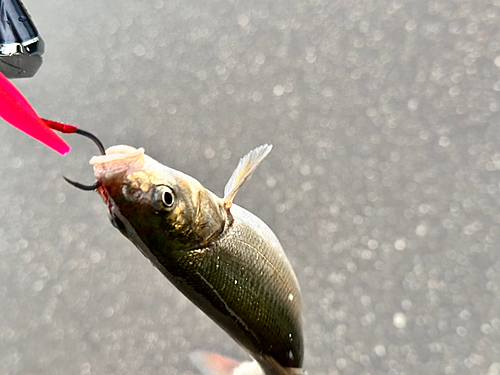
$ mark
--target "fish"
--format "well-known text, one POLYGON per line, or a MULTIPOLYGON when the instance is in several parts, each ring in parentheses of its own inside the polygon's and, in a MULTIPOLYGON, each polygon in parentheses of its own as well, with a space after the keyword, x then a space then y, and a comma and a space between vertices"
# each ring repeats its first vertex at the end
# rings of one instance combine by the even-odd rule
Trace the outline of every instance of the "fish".
POLYGON ((196 352, 191 356, 192 362, 206 374, 243 374, 288 375, 305 374, 303 367, 304 352, 300 287, 296 276, 277 237, 261 219, 233 202, 237 192, 271 150, 272 146, 266 144, 254 149, 241 159, 225 187, 223 199, 217 196, 192 177, 162 164, 145 154, 145 149, 123 145, 113 146, 107 149, 104 155, 94 156, 90 161, 97 181, 96 190, 107 206, 111 223, 142 252, 145 257, 183 294, 224 330, 253 357, 253 362, 240 363, 213 353, 196 352))
POLYGON ((145 154, 144 149, 127 146, 113 146, 106 151, 100 140, 92 134, 75 126, 41 118, 17 88, 0 72, 0 117, 12 125, 63 155, 69 153, 71 147, 54 132, 78 134, 92 140, 102 154, 91 159, 97 181, 90 186, 64 178, 68 182, 79 189, 98 192, 107 205, 112 224, 135 245, 168 280, 251 354, 255 361, 241 363, 214 353, 195 352, 190 356, 193 363, 206 375, 283 375, 304 374, 302 367, 304 352, 301 313, 300 287, 294 272, 277 238, 269 227, 255 215, 232 203, 237 192, 271 150, 272 146, 264 145, 253 150, 241 159, 225 188, 223 199, 219 198, 193 178, 161 164, 145 154))

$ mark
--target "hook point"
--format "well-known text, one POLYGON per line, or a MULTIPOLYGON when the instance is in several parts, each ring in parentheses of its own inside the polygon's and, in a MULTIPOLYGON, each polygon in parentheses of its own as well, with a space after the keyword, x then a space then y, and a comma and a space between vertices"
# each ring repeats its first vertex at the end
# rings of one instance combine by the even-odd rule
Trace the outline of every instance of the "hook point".
POLYGON ((94 191, 97 189, 101 186, 101 182, 99 181, 91 185, 85 185, 75 181, 73 181, 63 176, 64 180, 75 187, 82 190, 89 191, 94 191))

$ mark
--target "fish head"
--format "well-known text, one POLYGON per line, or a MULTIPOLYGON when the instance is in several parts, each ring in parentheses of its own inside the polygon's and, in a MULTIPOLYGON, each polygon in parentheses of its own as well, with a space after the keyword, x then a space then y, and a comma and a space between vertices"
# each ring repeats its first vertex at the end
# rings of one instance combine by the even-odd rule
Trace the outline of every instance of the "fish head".
POLYGON ((128 238, 140 248, 144 247, 167 250, 190 250, 206 244, 223 231, 226 220, 226 212, 223 207, 222 200, 206 189, 194 178, 168 167, 145 155, 143 147, 138 149, 128 146, 113 146, 106 151, 106 155, 92 157, 90 162, 94 168, 94 174, 101 185, 97 191, 108 206, 111 222, 128 238))

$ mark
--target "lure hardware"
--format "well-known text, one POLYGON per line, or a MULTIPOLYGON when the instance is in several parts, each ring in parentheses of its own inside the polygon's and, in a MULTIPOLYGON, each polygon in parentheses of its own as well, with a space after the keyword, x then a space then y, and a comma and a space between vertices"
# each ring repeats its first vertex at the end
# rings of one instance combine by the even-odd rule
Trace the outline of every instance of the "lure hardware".
MULTIPOLYGON (((96 145, 100 151, 101 155, 106 155, 105 149, 102 143, 96 136, 89 132, 79 129, 75 126, 54 121, 46 119, 41 119, 52 129, 63 133, 72 134, 72 133, 81 135, 93 141, 96 145)), ((71 180, 64 176, 63 177, 66 181, 77 188, 87 191, 93 191, 99 188, 101 185, 99 181, 91 185, 87 185, 71 180)))
POLYGON ((90 139, 95 143, 102 155, 106 155, 105 148, 100 140, 96 136, 89 132, 77 128, 76 126, 62 123, 46 119, 42 119, 49 127, 55 130, 63 133, 70 134, 74 133, 79 134, 90 139))
MULTIPOLYGON (((74 133, 79 134, 92 140, 97 146, 101 154, 105 155, 105 149, 101 141, 94 135, 86 131, 79 129, 75 126, 40 118, 28 101, 14 85, 0 72, 0 117, 23 132, 39 141, 63 155, 67 154, 70 150, 69 146, 55 131, 69 134, 74 133)), ((85 190, 96 190, 100 185, 99 181, 91 185, 86 185, 76 182, 64 177, 67 182, 80 189, 85 190)), ((2 16, 3 6, 3 0, 0 0, 0 16, 2 16)))
MULTIPOLYGON (((86 131, 80 129, 76 129, 73 133, 78 134, 90 139, 96 144, 100 151, 102 155, 106 155, 104 146, 100 140, 94 135, 86 131)), ((63 175, 64 180, 75 187, 85 191, 94 191, 98 189, 102 184, 98 181, 91 185, 87 185, 71 180, 64 176, 63 175)))
POLYGON ((7 78, 25 78, 34 76, 42 64, 42 56, 44 52, 44 43, 34 23, 26 9, 20 0, 0 0, 0 70, 7 78))

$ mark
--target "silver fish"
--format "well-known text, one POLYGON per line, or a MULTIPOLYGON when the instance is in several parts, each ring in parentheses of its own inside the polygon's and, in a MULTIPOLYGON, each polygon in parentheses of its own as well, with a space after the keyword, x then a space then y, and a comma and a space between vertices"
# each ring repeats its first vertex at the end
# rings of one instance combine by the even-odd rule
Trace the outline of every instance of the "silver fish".
MULTIPOLYGON (((104 155, 92 157, 91 162, 99 186, 97 190, 108 207, 111 222, 189 299, 212 319, 251 354, 266 375, 302 374, 303 343, 300 288, 293 270, 277 238, 268 226, 253 214, 233 203, 236 192, 273 148, 268 145, 259 146, 241 159, 225 188, 224 198, 219 198, 190 176, 161 164, 145 154, 144 149, 121 145, 109 148, 104 155)), ((198 365, 209 356, 198 353, 193 358, 198 365)))

